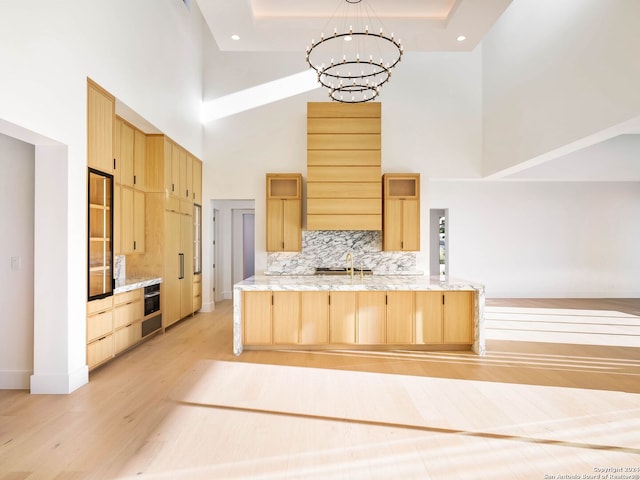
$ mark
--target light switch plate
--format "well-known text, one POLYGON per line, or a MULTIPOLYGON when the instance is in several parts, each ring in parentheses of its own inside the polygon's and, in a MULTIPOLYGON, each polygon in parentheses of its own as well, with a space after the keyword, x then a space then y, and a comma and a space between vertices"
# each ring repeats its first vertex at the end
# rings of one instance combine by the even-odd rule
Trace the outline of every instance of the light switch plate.
POLYGON ((12 256, 11 259, 11 269, 14 270, 20 270, 21 266, 21 257, 17 256, 12 256))

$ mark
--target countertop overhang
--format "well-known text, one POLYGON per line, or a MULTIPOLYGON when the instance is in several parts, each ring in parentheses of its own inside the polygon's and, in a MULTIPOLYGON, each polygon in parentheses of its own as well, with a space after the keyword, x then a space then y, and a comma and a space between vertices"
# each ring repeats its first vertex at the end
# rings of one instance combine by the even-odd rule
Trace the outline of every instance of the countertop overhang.
POLYGON ((113 292, 115 294, 123 293, 145 287, 162 283, 162 277, 132 277, 127 279, 123 282, 116 282, 116 286, 113 292))
POLYGON ((291 275, 283 276, 261 275, 253 276, 235 284, 234 288, 240 290, 311 290, 341 290, 348 291, 371 290, 469 290, 484 291, 484 286, 479 283, 461 279, 443 278, 436 276, 414 275, 366 275, 362 277, 356 272, 353 276, 347 275, 291 275))

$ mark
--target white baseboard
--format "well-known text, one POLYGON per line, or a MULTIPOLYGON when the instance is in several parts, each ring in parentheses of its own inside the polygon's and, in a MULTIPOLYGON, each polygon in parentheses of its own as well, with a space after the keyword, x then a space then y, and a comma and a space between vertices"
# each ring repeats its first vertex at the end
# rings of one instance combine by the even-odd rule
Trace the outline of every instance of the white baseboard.
POLYGON ((85 366, 74 372, 55 374, 33 374, 30 379, 31 394, 67 394, 72 392, 89 382, 88 381, 88 367, 85 366))
POLYGON ((29 381, 32 371, 0 371, 0 389, 13 390, 28 390, 30 385, 29 381))

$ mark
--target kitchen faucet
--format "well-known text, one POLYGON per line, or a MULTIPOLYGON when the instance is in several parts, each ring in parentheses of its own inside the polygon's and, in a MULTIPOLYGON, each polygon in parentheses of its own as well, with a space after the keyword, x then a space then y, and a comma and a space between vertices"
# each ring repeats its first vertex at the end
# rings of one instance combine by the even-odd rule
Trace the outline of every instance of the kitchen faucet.
POLYGON ((351 281, 353 281, 353 275, 354 271, 353 266, 353 256, 351 252, 348 252, 346 256, 347 270, 347 274, 350 274, 351 278, 351 281))

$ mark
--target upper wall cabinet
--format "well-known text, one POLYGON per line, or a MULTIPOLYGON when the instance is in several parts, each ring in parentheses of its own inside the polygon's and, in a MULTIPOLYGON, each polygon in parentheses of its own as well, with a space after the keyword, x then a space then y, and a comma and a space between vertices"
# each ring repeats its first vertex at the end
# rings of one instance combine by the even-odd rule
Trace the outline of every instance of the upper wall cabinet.
POLYGON ((113 142, 115 114, 115 99, 103 89, 88 79, 87 102, 87 162, 88 166, 100 171, 112 174, 114 170, 113 142))
POLYGON ((383 242, 383 251, 420 251, 420 187, 419 174, 385 174, 383 178, 384 189, 383 242))
POLYGON ((308 230, 382 230, 381 156, 381 103, 350 104, 310 102, 307 107, 307 226, 308 230))
POLYGON ((115 130, 114 165, 115 165, 114 176, 115 182, 123 186, 134 188, 143 191, 145 190, 146 137, 144 133, 134 127, 120 117, 116 117, 115 130))
POLYGON ((267 174, 266 178, 267 184, 267 212, 266 239, 268 252, 287 251, 301 251, 301 228, 302 224, 301 195, 301 188, 302 178, 301 174, 267 174))

